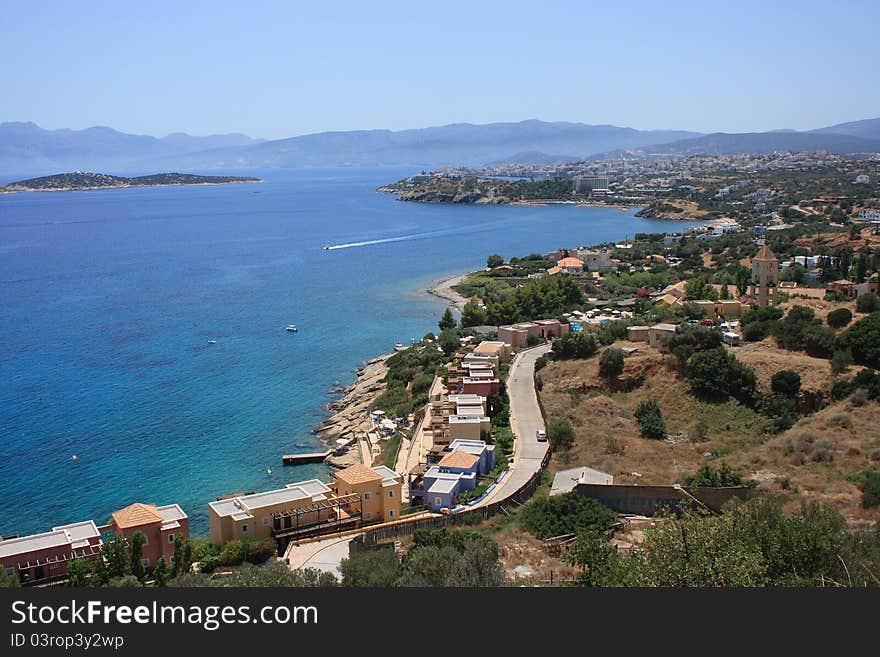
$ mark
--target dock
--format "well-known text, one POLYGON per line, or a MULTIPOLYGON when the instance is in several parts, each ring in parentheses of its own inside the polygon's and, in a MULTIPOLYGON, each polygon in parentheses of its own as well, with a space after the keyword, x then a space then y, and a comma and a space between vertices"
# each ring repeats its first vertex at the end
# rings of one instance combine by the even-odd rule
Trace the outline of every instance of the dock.
POLYGON ((319 462, 323 461, 332 454, 332 450, 329 449, 324 452, 297 454, 283 455, 282 460, 284 465, 295 465, 309 463, 319 462))

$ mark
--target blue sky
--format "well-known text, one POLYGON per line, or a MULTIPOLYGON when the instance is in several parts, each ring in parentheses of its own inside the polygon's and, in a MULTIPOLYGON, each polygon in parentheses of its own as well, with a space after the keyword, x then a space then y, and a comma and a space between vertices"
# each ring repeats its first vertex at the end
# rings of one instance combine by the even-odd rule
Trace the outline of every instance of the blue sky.
POLYGON ((380 128, 401 129, 460 122, 516 121, 529 118, 615 124, 644 129, 670 128, 736 132, 785 128, 806 129, 880 115, 880 38, 880 3, 871 1, 611 2, 380 2, 163 2, 138 3, 82 2, 15 3, 6 0, 0 5, 1 121, 34 121, 47 128, 107 125, 128 132, 162 135, 177 131, 201 134, 238 131, 268 139, 319 131, 380 128))

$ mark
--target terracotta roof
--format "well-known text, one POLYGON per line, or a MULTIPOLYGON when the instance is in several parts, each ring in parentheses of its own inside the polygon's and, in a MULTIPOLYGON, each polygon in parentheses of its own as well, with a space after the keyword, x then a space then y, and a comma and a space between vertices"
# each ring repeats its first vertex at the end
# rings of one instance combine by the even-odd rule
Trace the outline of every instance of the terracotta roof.
POLYGON ((770 261, 777 260, 776 256, 773 253, 765 243, 761 248, 757 254, 753 259, 759 261, 770 261))
POLYGON ((163 519, 155 504, 136 503, 117 511, 112 514, 113 521, 117 528, 124 529, 163 521, 163 519))
POLYGON ((547 270, 547 274, 550 275, 554 275, 560 273, 561 269, 557 266, 553 266, 547 270))
POLYGON ((583 267, 583 261, 578 258, 572 257, 566 257, 568 258, 563 258, 557 262, 557 266, 562 268, 583 267))
POLYGON ((479 462, 479 457, 470 453, 462 451, 454 451, 447 454, 439 461, 438 466, 443 467, 452 467, 457 468, 470 469, 479 462))
POLYGON ((335 473, 335 477, 339 480, 352 485, 364 483, 371 481, 381 481, 383 476, 362 464, 355 464, 335 473))

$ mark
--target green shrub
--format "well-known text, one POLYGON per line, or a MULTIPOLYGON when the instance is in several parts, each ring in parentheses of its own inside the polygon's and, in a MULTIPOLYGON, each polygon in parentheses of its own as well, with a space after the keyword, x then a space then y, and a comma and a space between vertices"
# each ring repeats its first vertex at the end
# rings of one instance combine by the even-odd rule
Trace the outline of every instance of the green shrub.
POLYGON ((721 466, 716 470, 709 464, 704 464, 695 474, 683 477, 681 483, 687 487, 710 487, 715 488, 720 487, 753 486, 757 483, 753 480, 744 480, 742 473, 730 467, 726 462, 722 462, 721 466))
POLYGON ((666 429, 661 410, 656 401, 652 400, 648 400, 640 403, 635 412, 635 416, 638 422, 642 437, 657 440, 664 440, 667 436, 666 429))
POLYGON ((736 359, 734 355, 722 347, 718 347, 693 354, 688 363, 688 374, 691 390, 696 396, 709 401, 722 402, 731 396, 749 406, 753 405, 757 396, 756 377, 752 369, 736 359))
POLYGON ((575 438, 575 434, 573 429, 567 420, 559 419, 553 419, 548 422, 547 429, 547 435, 554 447, 566 450, 572 446, 575 438))
POLYGON ((876 369, 880 369, 880 312, 874 312, 851 325, 838 336, 836 342, 836 350, 850 350, 855 363, 867 366, 876 369))
POLYGON ((523 507, 519 515, 520 521, 524 529, 538 538, 544 539, 589 529, 606 530, 616 521, 616 514, 594 499, 575 493, 570 493, 551 497, 534 499, 523 507))
POLYGON ((786 395, 777 392, 762 398, 758 406, 761 413, 773 419, 776 431, 783 431, 792 427, 797 419, 797 408, 795 399, 786 395))
POLYGON ((598 348, 596 338, 591 331, 581 331, 568 333, 554 340, 552 349, 554 354, 561 359, 586 358, 595 354, 598 348))
POLYGON ((782 370, 773 374, 771 381, 771 388, 773 391, 792 398, 797 397, 801 386, 801 378, 797 373, 790 370, 782 370))
POLYGON ((599 366, 600 375, 606 378, 616 378, 624 371, 624 354, 621 348, 611 347, 604 350, 600 357, 599 366))
POLYGON ((849 324, 852 320, 852 312, 846 308, 840 308, 832 311, 828 314, 826 320, 829 326, 833 328, 841 328, 849 324))
POLYGON ((820 324, 816 324, 805 330, 804 337, 804 349, 808 355, 818 358, 830 358, 834 352, 835 338, 834 330, 820 324))
POLYGON ((865 476, 862 494, 861 503, 862 507, 868 509, 880 505, 880 471, 872 471, 865 476))
POLYGON ((856 298, 856 310, 861 313, 873 313, 880 310, 880 297, 874 293, 867 293, 856 298))
POLYGON ((832 370, 836 373, 841 373, 846 371, 853 362, 853 357, 851 352, 848 348, 843 350, 837 349, 834 353, 831 360, 832 370))
POLYGON ((771 323, 765 322, 755 322, 743 327, 743 339, 748 342, 755 342, 763 340, 771 334, 773 327, 771 323))

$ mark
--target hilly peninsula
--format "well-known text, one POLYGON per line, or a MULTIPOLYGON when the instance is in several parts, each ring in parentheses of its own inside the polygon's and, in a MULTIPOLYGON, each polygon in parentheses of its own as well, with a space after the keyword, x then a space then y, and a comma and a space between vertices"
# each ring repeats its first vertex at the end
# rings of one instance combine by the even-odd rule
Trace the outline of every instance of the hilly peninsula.
POLYGON ((162 173, 133 177, 123 177, 100 173, 82 172, 70 172, 23 180, 10 183, 0 188, 0 192, 37 191, 65 191, 136 187, 247 183, 262 182, 260 178, 232 176, 211 176, 177 173, 162 173))

